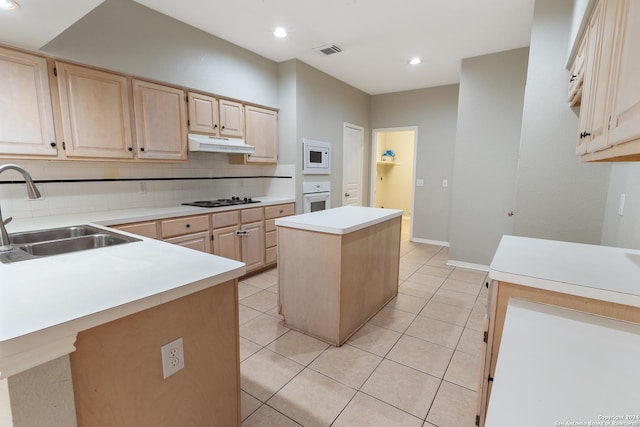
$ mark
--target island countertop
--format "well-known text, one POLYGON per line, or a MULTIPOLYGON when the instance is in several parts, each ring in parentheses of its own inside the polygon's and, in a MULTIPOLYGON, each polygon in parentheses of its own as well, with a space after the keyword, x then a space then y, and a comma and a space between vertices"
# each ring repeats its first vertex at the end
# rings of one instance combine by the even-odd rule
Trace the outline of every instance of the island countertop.
MULTIPOLYGON (((242 276, 246 270, 244 263, 135 235, 140 241, 108 247, 41 258, 8 264, 0 264, 0 378, 4 378, 74 351, 73 343, 78 332, 242 276)), ((208 209, 183 206, 162 208, 143 208, 77 214, 15 220, 6 227, 12 232, 85 224, 101 226, 130 222, 200 214, 208 214, 231 209, 227 208, 208 209)), ((290 199, 263 197, 259 205, 242 205, 256 207, 290 202, 290 199)))
POLYGON ((573 295, 622 304, 640 307, 640 250, 531 238, 504 235, 491 263, 489 277, 493 279, 573 295))
POLYGON ((403 211, 393 209, 353 206, 344 206, 340 207, 308 213, 276 219, 275 224, 279 226, 287 227, 332 234, 346 234, 389 220, 389 219, 402 216, 403 211))

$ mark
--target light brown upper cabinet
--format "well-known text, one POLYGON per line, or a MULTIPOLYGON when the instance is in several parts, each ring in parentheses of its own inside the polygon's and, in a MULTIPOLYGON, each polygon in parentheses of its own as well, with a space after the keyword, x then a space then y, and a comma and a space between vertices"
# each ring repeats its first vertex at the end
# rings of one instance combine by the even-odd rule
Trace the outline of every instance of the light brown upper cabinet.
POLYGON ((8 155, 37 156, 56 156, 57 152, 50 90, 47 71, 47 63, 46 58, 4 48, 0 48, 0 103, 0 154, 8 155))
POLYGON ((134 151, 129 103, 130 95, 130 83, 126 76, 59 62, 55 63, 56 68, 60 101, 60 106, 66 156, 71 157, 114 159, 133 159, 134 151))
POLYGON ((243 111, 243 105, 237 102, 221 99, 220 98, 218 105, 219 105, 220 127, 219 132, 220 136, 238 138, 242 138, 244 134, 243 111))
POLYGON ((138 150, 137 156, 141 159, 156 160, 187 160, 187 124, 186 101, 184 90, 139 80, 132 79, 136 132, 136 139, 138 150))
MULTIPOLYGON (((584 60, 584 85, 581 102, 578 134, 577 153, 582 161, 625 161, 640 160, 640 83, 637 79, 640 68, 640 57, 637 53, 637 47, 640 43, 640 4, 633 0, 601 1, 597 2, 585 30, 586 41, 577 40, 577 44, 586 42, 586 56, 584 60)), ((573 64, 580 59, 578 54, 573 64)))
POLYGON ((253 106, 245 106, 245 132, 246 134, 245 139, 247 144, 255 146, 255 154, 246 155, 246 162, 251 163, 277 163, 277 112, 253 106))
POLYGON ((188 123, 189 131, 196 133, 203 133, 217 136, 219 132, 219 123, 218 100, 213 97, 192 92, 188 92, 188 114, 189 118, 188 123))

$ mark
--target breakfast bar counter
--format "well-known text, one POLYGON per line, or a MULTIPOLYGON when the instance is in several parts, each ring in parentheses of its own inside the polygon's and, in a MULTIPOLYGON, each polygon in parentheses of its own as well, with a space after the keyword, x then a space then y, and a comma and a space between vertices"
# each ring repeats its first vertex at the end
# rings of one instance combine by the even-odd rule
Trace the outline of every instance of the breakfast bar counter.
POLYGON ((384 306, 389 301, 397 295, 399 272, 401 222, 402 210, 349 206, 277 219, 279 272, 279 309, 289 327, 337 346, 341 345, 384 306))

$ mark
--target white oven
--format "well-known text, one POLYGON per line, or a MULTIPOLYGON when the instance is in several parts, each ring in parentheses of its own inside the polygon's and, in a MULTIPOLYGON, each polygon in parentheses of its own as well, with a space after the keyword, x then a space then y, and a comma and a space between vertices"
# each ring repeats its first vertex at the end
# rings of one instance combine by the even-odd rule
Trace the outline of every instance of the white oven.
POLYGON ((330 174, 331 170, 331 144, 327 142, 303 138, 303 174, 330 174))
POLYGON ((306 213, 329 209, 331 207, 330 196, 330 181, 310 182, 305 181, 303 184, 304 213, 306 213))

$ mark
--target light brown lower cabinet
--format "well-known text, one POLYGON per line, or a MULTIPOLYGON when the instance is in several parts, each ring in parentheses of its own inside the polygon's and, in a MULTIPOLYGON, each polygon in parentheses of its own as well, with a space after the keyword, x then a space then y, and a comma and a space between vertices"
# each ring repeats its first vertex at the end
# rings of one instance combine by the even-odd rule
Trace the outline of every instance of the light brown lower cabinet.
POLYGON ((156 427, 193 426, 240 426, 241 417, 240 404, 239 339, 237 280, 232 280, 79 333, 75 344, 76 350, 70 356, 78 426, 152 426, 156 427), (164 379, 160 347, 178 338, 183 338, 185 368, 164 379))
POLYGON ((616 303, 546 290, 519 284, 499 281, 492 281, 489 285, 489 294, 487 308, 487 317, 485 323, 485 348, 481 370, 478 399, 478 410, 476 424, 484 427, 488 407, 490 402, 491 393, 505 320, 507 307, 510 298, 514 298, 551 305, 610 318, 640 324, 640 308, 616 303))

